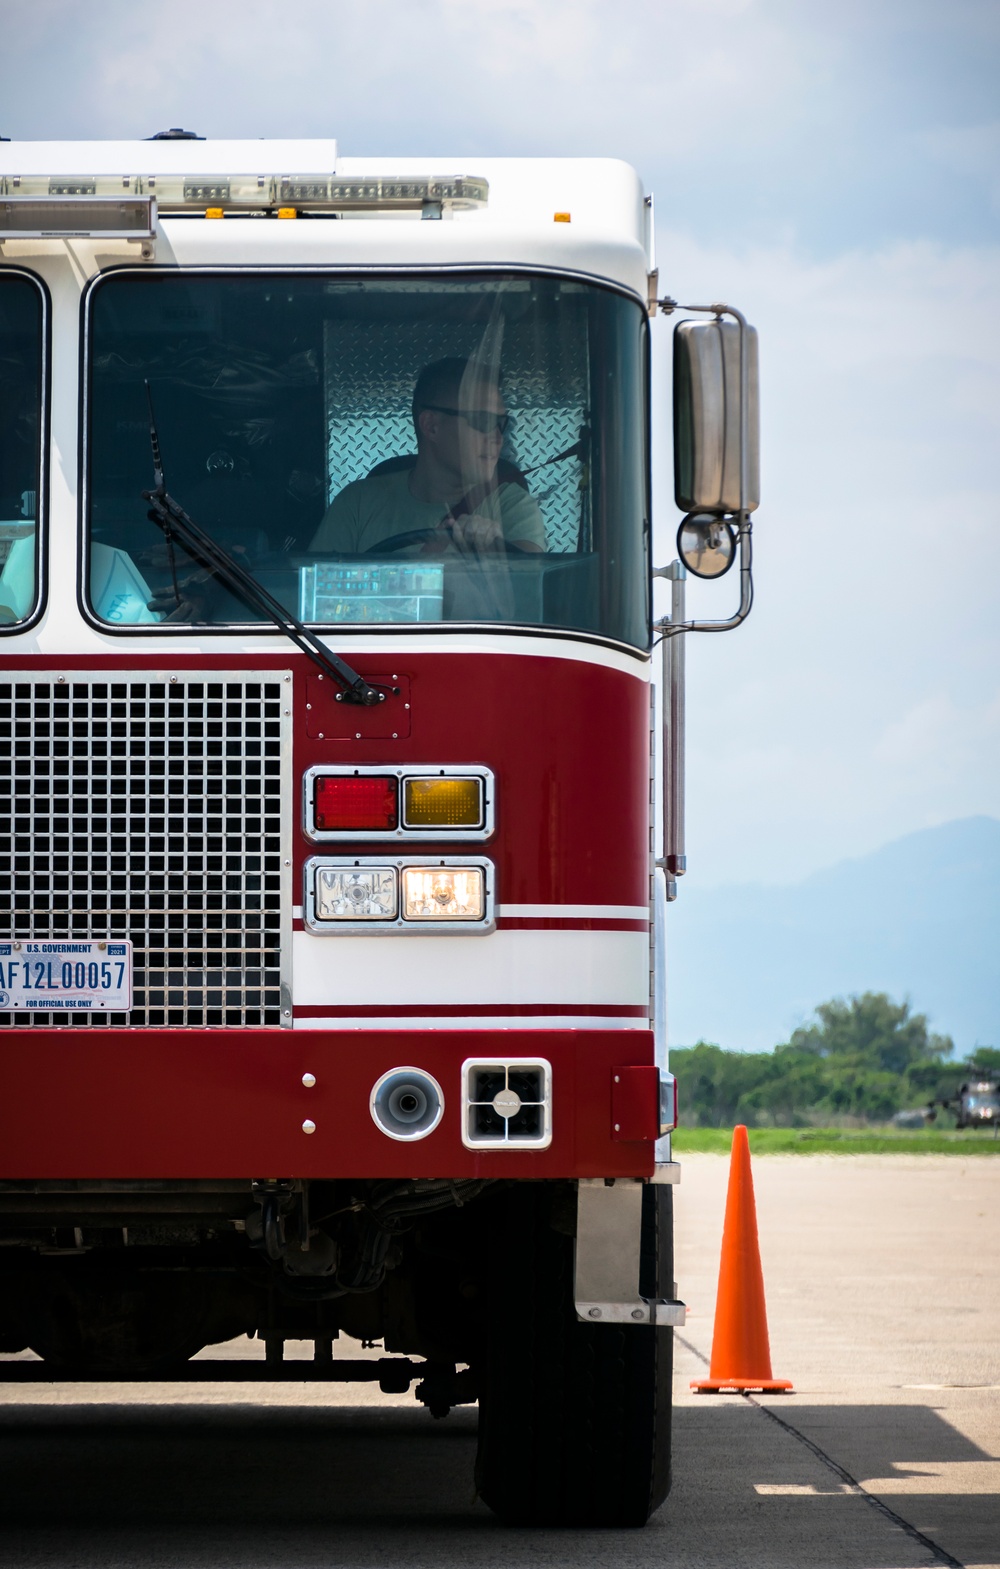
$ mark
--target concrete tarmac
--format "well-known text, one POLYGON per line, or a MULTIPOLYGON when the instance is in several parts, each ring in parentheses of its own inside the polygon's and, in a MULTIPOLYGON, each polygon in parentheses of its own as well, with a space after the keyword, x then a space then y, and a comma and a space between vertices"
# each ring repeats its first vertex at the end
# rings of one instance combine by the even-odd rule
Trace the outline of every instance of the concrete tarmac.
MULTIPOLYGON (((728 1161, 716 1156, 687 1156, 677 1196, 678 1279, 692 1316, 677 1337, 674 1491, 645 1530, 617 1533, 504 1530, 473 1495, 476 1412, 465 1408, 436 1423, 408 1397, 385 1396, 365 1386, 129 1385, 0 1385, 0 1562, 12 1569, 46 1565, 80 1569, 267 1569, 461 1565, 463 1569, 597 1566, 601 1569, 918 1569, 939 1564, 1000 1568, 1000 1159, 951 1157, 762 1157, 753 1162, 775 1374, 795 1381, 794 1394, 770 1398, 692 1395, 687 1384, 704 1374, 711 1334, 728 1161)), ((240 1340, 205 1356, 255 1354, 257 1346, 240 1340)), ((340 1354, 361 1355, 358 1347, 340 1342, 340 1354)))

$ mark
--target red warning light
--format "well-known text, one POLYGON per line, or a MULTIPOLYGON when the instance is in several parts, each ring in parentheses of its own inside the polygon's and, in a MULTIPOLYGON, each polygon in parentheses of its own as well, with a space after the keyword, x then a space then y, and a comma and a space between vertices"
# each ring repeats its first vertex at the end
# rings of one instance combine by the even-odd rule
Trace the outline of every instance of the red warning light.
POLYGON ((398 825, 398 780, 390 776, 319 776, 315 785, 314 810, 315 826, 318 831, 354 831, 366 832, 395 830, 398 825))

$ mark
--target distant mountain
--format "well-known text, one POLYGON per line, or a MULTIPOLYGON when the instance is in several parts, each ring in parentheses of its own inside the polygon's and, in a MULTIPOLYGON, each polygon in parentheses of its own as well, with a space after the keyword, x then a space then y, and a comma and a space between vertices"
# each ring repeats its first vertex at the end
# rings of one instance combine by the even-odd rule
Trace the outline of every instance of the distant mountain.
POLYGON ((689 1045, 702 1038, 732 1049, 766 1050, 780 1042, 822 1002, 834 996, 880 990, 928 1015, 933 1030, 953 1037, 958 1054, 966 1057, 976 1043, 1000 1047, 1000 820, 977 816, 911 834, 859 859, 845 861, 791 886, 748 885, 699 891, 696 876, 683 879, 678 899, 668 910, 668 1020, 671 1045, 689 1045))

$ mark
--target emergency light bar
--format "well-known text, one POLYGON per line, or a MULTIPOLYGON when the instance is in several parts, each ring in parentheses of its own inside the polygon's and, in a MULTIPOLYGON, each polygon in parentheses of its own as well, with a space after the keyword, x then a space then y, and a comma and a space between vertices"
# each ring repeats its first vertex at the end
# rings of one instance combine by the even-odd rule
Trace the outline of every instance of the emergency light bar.
MULTIPOLYGON (((32 199, 35 209, 22 208, 18 235, 77 233, 108 234, 152 232, 138 229, 136 216, 112 222, 112 214, 140 199, 148 219, 150 200, 154 198, 161 213, 197 215, 208 210, 238 212, 295 208, 312 212, 419 211, 432 203, 458 210, 481 208, 488 202, 488 180, 465 175, 399 177, 339 178, 327 173, 171 173, 78 175, 0 175, 0 201, 20 204, 32 199), (72 226, 69 219, 55 218, 51 203, 102 199, 108 204, 105 227, 72 226)), ((13 238, 15 231, 9 219, 3 230, 13 238)))
POLYGON ((318 203, 343 210, 371 207, 386 209, 419 209, 427 201, 441 201, 459 210, 485 206, 488 200, 488 181, 482 178, 466 176, 399 178, 377 178, 358 180, 332 178, 327 182, 310 177, 289 176, 279 179, 276 200, 281 203, 298 204, 312 207, 318 203))
POLYGON ((35 238, 148 238, 153 235, 156 219, 156 200, 149 196, 107 198, 59 191, 45 196, 23 195, 0 197, 0 239, 35 238))

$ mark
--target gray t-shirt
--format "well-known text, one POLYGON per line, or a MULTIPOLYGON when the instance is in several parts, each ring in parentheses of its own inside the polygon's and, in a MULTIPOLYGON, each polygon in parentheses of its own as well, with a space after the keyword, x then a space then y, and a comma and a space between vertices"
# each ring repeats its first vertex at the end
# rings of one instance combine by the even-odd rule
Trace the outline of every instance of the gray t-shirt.
MULTIPOLYGON (((382 541, 412 530, 435 529, 450 512, 446 503, 419 501, 409 489, 410 469, 372 476, 350 483, 333 499, 309 547, 313 552, 360 553, 372 550, 382 541)), ((484 498, 475 509, 476 513, 500 520, 505 540, 545 548, 544 522, 536 501, 520 484, 504 482, 484 498)))

